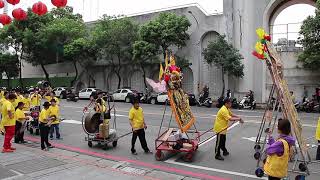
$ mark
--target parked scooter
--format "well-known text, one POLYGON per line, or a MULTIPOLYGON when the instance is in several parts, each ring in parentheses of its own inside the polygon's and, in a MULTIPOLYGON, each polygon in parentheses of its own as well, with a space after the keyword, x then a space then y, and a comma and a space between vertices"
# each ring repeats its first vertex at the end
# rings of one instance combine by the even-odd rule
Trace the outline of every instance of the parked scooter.
POLYGON ((69 101, 77 102, 79 99, 79 97, 71 90, 67 90, 66 96, 66 100, 69 101))
POLYGON ((250 109, 254 110, 256 107, 256 100, 253 100, 251 104, 250 101, 250 96, 247 95, 243 97, 243 98, 239 103, 239 109, 250 109))
POLYGON ((303 108, 305 108, 305 112, 309 113, 312 112, 319 112, 320 114, 320 105, 317 101, 316 99, 312 99, 312 100, 307 102, 306 106, 303 108))
POLYGON ((152 97, 151 93, 148 89, 147 87, 146 89, 146 93, 144 94, 143 95, 140 99, 140 102, 143 103, 150 103, 152 97))
POLYGON ((204 106, 210 108, 212 107, 212 99, 209 97, 204 98, 203 96, 205 95, 202 93, 201 92, 198 102, 197 100, 197 105, 200 106, 204 106))

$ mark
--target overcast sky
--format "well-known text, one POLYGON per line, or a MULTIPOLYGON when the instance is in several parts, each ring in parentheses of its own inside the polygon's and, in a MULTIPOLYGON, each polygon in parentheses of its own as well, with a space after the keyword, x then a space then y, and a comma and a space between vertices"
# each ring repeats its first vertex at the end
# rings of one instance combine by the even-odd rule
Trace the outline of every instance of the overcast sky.
MULTIPOLYGON (((96 20, 104 14, 113 15, 127 15, 166 8, 175 6, 184 5, 192 3, 198 3, 204 9, 209 13, 221 13, 223 10, 223 0, 68 0, 68 5, 74 7, 75 12, 82 14, 85 21, 91 21, 96 20)), ((274 24, 279 24, 296 23, 301 22, 308 16, 314 14, 314 7, 309 5, 300 4, 289 7, 280 13, 274 24)), ((11 14, 12 9, 20 7, 25 10, 33 4, 39 0, 21 0, 19 4, 15 6, 9 5, 9 14, 11 14)), ((293 25, 289 25, 289 31, 297 33, 291 33, 289 39, 296 38, 298 32, 301 26, 293 25)), ((286 33, 286 25, 278 25, 274 32, 276 33, 286 33)), ((40 0, 47 5, 49 9, 53 7, 50 0, 40 0)), ((284 34, 274 35, 278 38, 285 36, 284 34)))

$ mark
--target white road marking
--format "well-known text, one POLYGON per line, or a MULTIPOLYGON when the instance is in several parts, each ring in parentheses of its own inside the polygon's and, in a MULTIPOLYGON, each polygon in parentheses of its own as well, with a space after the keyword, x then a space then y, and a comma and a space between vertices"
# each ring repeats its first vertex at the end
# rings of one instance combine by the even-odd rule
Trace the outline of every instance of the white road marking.
POLYGON ((66 120, 62 121, 62 123, 73 124, 82 124, 82 122, 81 121, 73 120, 66 120))
MULTIPOLYGON (((201 144, 198 146, 200 147, 206 144, 216 138, 216 135, 212 137, 201 144)), ((237 122, 232 125, 233 126, 228 127, 228 130, 230 130, 236 126, 239 125, 239 122, 237 122)))
POLYGON ((173 164, 187 167, 191 168, 204 170, 209 171, 222 173, 227 174, 238 176, 239 176, 255 179, 262 179, 267 180, 267 178, 266 177, 260 178, 254 175, 242 173, 233 171, 229 171, 225 170, 212 168, 201 166, 194 165, 190 164, 188 164, 177 162, 173 160, 166 160, 168 161, 164 161, 170 164, 173 164))

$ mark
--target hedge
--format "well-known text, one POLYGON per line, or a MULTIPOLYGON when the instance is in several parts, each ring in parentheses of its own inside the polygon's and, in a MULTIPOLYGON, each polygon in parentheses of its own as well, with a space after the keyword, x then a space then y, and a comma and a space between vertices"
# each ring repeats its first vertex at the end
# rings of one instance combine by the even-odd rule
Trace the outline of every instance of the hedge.
MULTIPOLYGON (((70 86, 71 82, 74 78, 75 77, 51 77, 50 80, 52 86, 55 87, 66 86, 66 87, 70 86)), ((24 87, 36 86, 38 81, 45 80, 45 78, 22 78, 23 83, 24 87)), ((10 87, 13 88, 21 85, 19 79, 10 79, 10 87)), ((7 79, 1 79, 0 84, 1 87, 7 87, 7 79)))

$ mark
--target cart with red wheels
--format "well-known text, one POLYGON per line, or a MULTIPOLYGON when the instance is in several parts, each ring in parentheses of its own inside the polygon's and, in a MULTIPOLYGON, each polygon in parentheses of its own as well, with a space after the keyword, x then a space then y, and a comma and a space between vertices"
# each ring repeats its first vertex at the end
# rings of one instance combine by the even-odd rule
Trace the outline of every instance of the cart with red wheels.
POLYGON ((200 138, 200 134, 198 131, 188 132, 186 133, 191 133, 195 135, 195 138, 187 139, 169 140, 168 138, 173 135, 173 136, 179 132, 173 128, 169 128, 158 137, 155 141, 155 150, 156 148, 155 158, 157 161, 161 161, 165 160, 165 153, 163 152, 180 153, 185 153, 183 157, 183 160, 187 162, 192 162, 194 155, 197 150, 199 146, 200 138))

